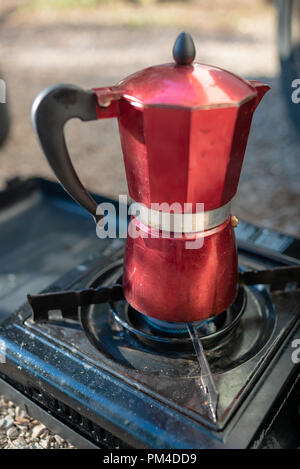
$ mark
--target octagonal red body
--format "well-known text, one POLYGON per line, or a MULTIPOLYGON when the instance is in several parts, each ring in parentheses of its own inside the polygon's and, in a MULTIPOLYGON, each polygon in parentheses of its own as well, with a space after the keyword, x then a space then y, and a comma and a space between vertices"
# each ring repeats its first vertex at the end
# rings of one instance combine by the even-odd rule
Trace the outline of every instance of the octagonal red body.
POLYGON ((269 87, 259 82, 246 81, 217 67, 200 64, 195 64, 183 67, 172 64, 166 64, 161 66, 151 67, 128 77, 115 87, 95 89, 99 103, 98 118, 118 117, 121 142, 129 191, 131 198, 149 207, 151 203, 192 203, 194 212, 196 202, 205 203, 205 210, 212 210, 225 204, 232 199, 236 192, 252 118, 254 110, 269 87), (100 104, 111 99, 112 104, 105 108, 100 104))
MULTIPOLYGON (((124 80, 117 87, 95 90, 99 101, 98 117, 118 117, 119 128, 129 192, 133 200, 148 207, 153 203, 182 204, 189 203, 191 212, 196 212, 198 202, 203 203, 205 211, 215 210, 227 204, 236 193, 251 123, 254 110, 269 87, 258 82, 249 82, 216 67, 198 64, 183 67, 172 64, 166 64, 141 71, 124 80), (111 97, 111 105, 105 108, 100 105, 111 97)), ((221 313, 234 301, 237 292, 238 272, 236 244, 230 217, 220 225, 203 232, 184 234, 180 240, 171 235, 165 238, 162 231, 156 231, 144 225, 133 218, 130 222, 148 237, 127 238, 123 277, 124 293, 129 303, 140 312, 158 319, 173 322, 196 321, 221 313), (203 246, 199 249, 186 249, 186 240, 196 240, 198 236, 203 238, 203 246)))

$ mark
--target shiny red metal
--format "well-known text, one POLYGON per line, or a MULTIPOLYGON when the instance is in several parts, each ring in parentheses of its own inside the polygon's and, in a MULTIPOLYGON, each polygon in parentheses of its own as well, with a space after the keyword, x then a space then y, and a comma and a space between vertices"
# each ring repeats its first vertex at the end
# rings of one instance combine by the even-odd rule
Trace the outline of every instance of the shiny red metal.
POLYGON ((123 287, 128 302, 138 311, 155 318, 171 322, 199 321, 220 313, 233 303, 236 295, 238 277, 237 254, 233 229, 230 216, 227 221, 221 225, 208 231, 186 235, 181 238, 174 238, 174 236, 163 237, 162 233, 145 226, 133 218, 130 222, 135 225, 134 229, 141 232, 141 236, 135 239, 128 235, 124 264, 123 287), (205 239, 201 249, 186 249, 186 242, 193 242, 201 237, 205 239), (145 239, 142 234, 148 235, 145 239))
MULTIPOLYGON (((165 64, 143 70, 127 78, 115 87, 94 89, 99 105, 97 109, 98 118, 117 117, 130 196, 136 201, 150 207, 152 203, 182 204, 190 203, 190 210, 195 213, 197 203, 204 203, 204 210, 214 210, 228 203, 236 193, 252 118, 254 110, 269 87, 257 81, 246 81, 227 71, 208 65, 195 63, 187 65, 165 64)), ((236 294, 238 273, 236 248, 233 229, 229 217, 225 223, 207 231, 185 235, 178 239, 173 236, 163 237, 162 232, 157 232, 155 238, 151 237, 153 230, 134 219, 130 221, 142 232, 149 234, 148 238, 139 237, 134 239, 128 236, 126 248, 124 275, 123 279, 125 296, 131 305, 142 313, 162 320, 183 322, 201 320, 220 313, 233 302, 236 294), (186 249, 186 240, 203 236, 204 244, 200 249, 186 249)))
POLYGON ((116 87, 95 89, 98 101, 98 118, 118 117, 121 142, 130 196, 136 201, 144 204, 149 207, 151 203, 191 203, 195 212, 197 202, 205 203, 205 210, 211 210, 226 204, 236 193, 253 113, 260 100, 269 87, 259 82, 248 82, 220 69, 198 64, 183 67, 168 64, 164 66, 152 67, 136 74, 122 82, 116 87), (208 72, 216 74, 215 85, 209 85, 208 72), (202 66, 204 82, 200 85, 202 66), (172 69, 174 73, 174 81, 170 80, 172 69), (159 80, 163 89, 159 95, 159 80), (154 76, 153 88, 149 85, 154 76), (106 101, 112 104, 104 107, 106 101), (194 67, 198 70, 194 76, 194 67), (138 88, 134 94, 135 84, 138 88), (208 87, 207 93, 203 92, 208 87), (197 101, 199 106, 194 106, 197 101))
POLYGON ((153 106, 167 106, 184 107, 190 109, 195 109, 215 106, 234 105, 238 105, 246 99, 257 96, 256 88, 249 82, 233 74, 218 67, 204 64, 196 63, 186 66, 182 66, 170 63, 151 67, 144 69, 126 78, 119 83, 118 87, 122 88, 124 97, 132 103, 142 107, 153 106))

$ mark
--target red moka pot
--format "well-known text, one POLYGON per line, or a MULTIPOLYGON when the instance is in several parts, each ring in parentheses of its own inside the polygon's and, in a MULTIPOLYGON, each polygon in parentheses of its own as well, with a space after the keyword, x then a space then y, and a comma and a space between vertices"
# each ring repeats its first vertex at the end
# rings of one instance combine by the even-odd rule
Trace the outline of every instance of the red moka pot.
POLYGON ((33 106, 33 123, 45 155, 59 180, 72 197, 90 212, 98 222, 102 216, 97 213, 97 205, 82 185, 73 168, 66 146, 63 131, 64 123, 75 116, 85 121, 116 117, 118 121, 129 192, 134 203, 126 246, 123 281, 124 293, 131 306, 147 316, 170 322, 199 321, 220 313, 233 303, 237 292, 238 276, 237 255, 234 232, 235 218, 231 216, 230 203, 236 193, 253 113, 269 86, 256 81, 246 81, 229 72, 213 66, 193 62, 195 55, 195 48, 190 34, 182 33, 176 40, 173 50, 175 62, 148 68, 128 77, 115 86, 87 91, 71 85, 58 85, 46 90, 37 97, 33 106))

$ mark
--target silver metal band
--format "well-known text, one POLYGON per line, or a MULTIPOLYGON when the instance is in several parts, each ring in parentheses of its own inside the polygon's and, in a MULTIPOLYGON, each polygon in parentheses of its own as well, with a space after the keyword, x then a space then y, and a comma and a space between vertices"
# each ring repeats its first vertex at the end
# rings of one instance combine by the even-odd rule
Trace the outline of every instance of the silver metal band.
MULTIPOLYGON (((149 208, 142 204, 132 201, 129 210, 129 214, 134 216, 138 220, 145 225, 158 230, 176 233, 189 233, 205 231, 220 225, 230 216, 231 203, 230 202, 223 206, 213 210, 205 211, 204 208, 204 204, 197 204, 198 211, 194 213, 175 213, 149 208)), ((172 204, 169 209, 172 210, 172 204)))

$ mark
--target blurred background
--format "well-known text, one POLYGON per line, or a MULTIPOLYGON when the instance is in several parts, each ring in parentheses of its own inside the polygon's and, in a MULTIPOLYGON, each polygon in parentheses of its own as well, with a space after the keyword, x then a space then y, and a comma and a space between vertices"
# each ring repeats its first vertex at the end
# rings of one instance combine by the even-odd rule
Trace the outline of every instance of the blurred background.
MULTIPOLYGON (((238 192, 234 204, 233 214, 259 225, 273 228, 298 236, 300 232, 300 166, 299 162, 300 140, 288 117, 280 85, 277 43, 277 10, 271 1, 261 0, 66 0, 0 0, 0 77, 6 80, 11 121, 11 131, 5 144, 0 150, 0 188, 4 187, 7 179, 17 176, 25 177, 36 175, 54 178, 37 143, 30 121, 30 108, 35 97, 42 89, 58 82, 74 83, 85 88, 112 85, 131 73, 148 66, 172 61, 172 49, 175 38, 183 29, 193 35, 197 51, 197 61, 217 65, 249 79, 257 79, 267 83, 272 87, 255 113, 238 192)), ((127 192, 126 182, 116 121, 112 120, 85 123, 75 120, 67 124, 67 139, 75 166, 83 181, 90 190, 115 198, 127 192)))

